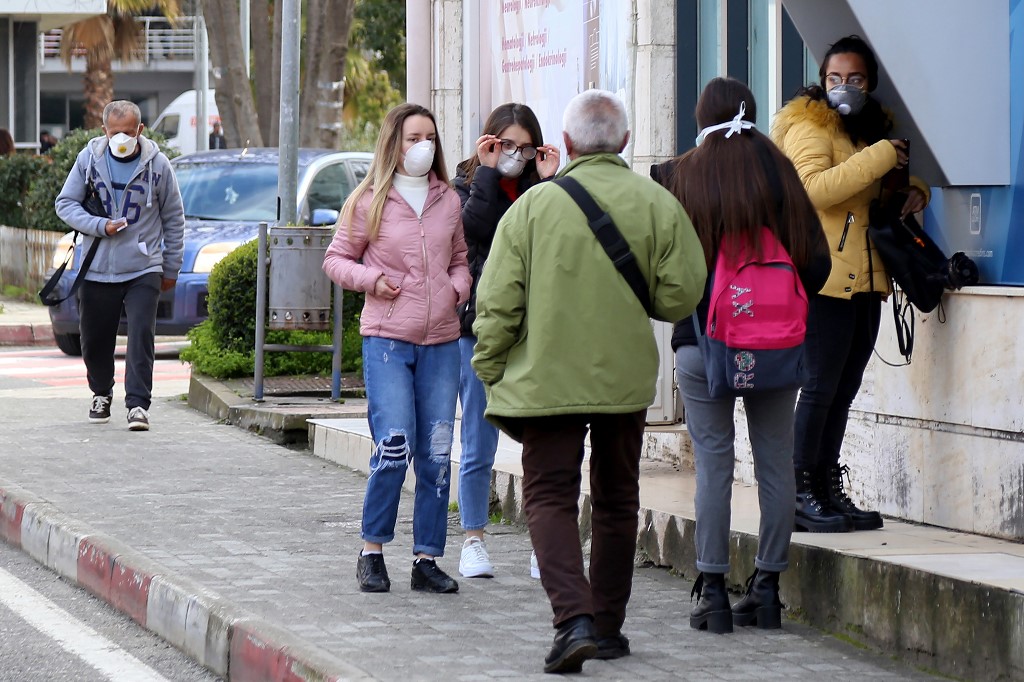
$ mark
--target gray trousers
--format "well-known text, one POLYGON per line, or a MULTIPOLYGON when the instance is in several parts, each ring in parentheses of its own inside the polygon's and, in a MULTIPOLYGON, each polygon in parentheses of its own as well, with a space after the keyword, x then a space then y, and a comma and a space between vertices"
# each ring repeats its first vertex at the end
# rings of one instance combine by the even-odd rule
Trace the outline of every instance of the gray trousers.
MULTIPOLYGON (((727 573, 729 569, 731 502, 735 455, 734 398, 714 399, 709 396, 703 362, 698 346, 681 346, 676 352, 676 379, 684 401, 687 427, 693 443, 696 472, 696 526, 697 570, 709 573, 727 573)), ((793 469, 794 427, 794 408, 797 390, 750 395, 743 398, 751 443, 760 509, 759 544, 754 566, 765 571, 780 572, 788 568, 788 554, 795 514, 795 481, 793 469)))
POLYGON ((86 366, 88 383, 94 395, 111 396, 114 383, 116 338, 123 305, 127 321, 127 346, 125 368, 125 404, 127 409, 138 407, 150 409, 155 355, 155 329, 158 301, 161 291, 162 274, 148 273, 129 281, 114 283, 103 283, 84 280, 79 290, 80 327, 83 359, 86 366))

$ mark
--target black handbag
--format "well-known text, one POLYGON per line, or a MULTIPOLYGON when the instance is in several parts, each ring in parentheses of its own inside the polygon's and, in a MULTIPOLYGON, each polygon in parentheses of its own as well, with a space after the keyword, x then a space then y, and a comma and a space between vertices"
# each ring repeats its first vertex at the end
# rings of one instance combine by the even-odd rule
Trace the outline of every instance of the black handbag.
MULTIPOLYGON (((909 309, 910 305, 927 314, 940 306, 944 290, 958 290, 964 286, 977 284, 979 277, 977 265, 964 252, 957 252, 949 259, 921 227, 913 215, 902 217, 901 212, 907 197, 904 193, 894 192, 886 200, 876 199, 870 204, 868 235, 882 260, 893 286, 892 304, 900 353, 909 365, 913 350, 914 338, 914 318, 909 309)), ((940 307, 940 322, 944 320, 940 307)))
POLYGON ((888 201, 874 200, 870 206, 868 234, 883 262, 889 276, 918 310, 927 313, 937 308, 946 287, 946 276, 949 260, 941 250, 920 226, 912 214, 901 218, 900 213, 906 198, 905 194, 895 193, 890 196, 888 201))
MULTIPOLYGON (((38 294, 42 303, 47 306, 56 306, 74 295, 79 287, 95 256, 100 242, 99 237, 94 239, 82 262, 77 275, 69 291, 64 297, 56 298, 51 295, 73 258, 79 237, 81 233, 75 230, 73 240, 63 262, 39 291, 38 294)), ((90 163, 86 173, 87 178, 85 196, 81 203, 83 208, 93 216, 109 218, 97 188, 92 179, 92 164, 90 163)))

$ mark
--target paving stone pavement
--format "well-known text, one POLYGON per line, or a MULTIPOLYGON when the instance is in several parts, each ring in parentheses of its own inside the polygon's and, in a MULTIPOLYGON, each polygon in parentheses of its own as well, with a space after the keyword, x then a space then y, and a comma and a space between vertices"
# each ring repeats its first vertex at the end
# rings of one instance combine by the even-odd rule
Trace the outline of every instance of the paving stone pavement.
MULTIPOLYGON (((194 412, 180 399, 157 399, 151 411, 152 431, 130 434, 118 409, 107 426, 85 422, 86 400, 31 398, 6 401, 0 417, 0 477, 47 500, 67 515, 126 543, 176 574, 191 580, 383 680, 428 680, 551 679, 540 671, 551 640, 550 610, 539 582, 529 578, 530 541, 524 528, 498 525, 487 542, 498 573, 494 579, 461 579, 457 595, 428 595, 410 592, 408 577, 411 564, 411 498, 403 496, 396 540, 386 551, 393 587, 390 594, 361 594, 355 584, 354 571, 365 476, 320 460, 305 451, 292 450, 194 412)), ((693 680, 922 680, 935 678, 874 652, 863 650, 790 620, 780 632, 739 629, 731 636, 708 635, 688 628, 691 584, 659 568, 638 568, 625 633, 631 638, 634 655, 617 661, 586 663, 583 677, 596 679, 693 680)), ((439 564, 456 577, 460 534, 455 514, 450 523, 450 552, 439 564)))

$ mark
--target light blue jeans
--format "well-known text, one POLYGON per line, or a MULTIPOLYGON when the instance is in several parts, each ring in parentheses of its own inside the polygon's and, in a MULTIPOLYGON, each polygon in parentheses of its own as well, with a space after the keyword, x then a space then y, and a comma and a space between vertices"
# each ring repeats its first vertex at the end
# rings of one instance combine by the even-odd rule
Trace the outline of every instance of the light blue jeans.
POLYGON ((459 385, 459 349, 456 341, 426 346, 377 337, 363 337, 364 378, 368 401, 368 421, 375 446, 370 461, 370 472, 364 500, 361 537, 364 541, 383 544, 393 540, 402 486, 409 464, 413 464, 416 480, 413 513, 413 553, 443 557, 446 542, 450 479, 450 458, 453 439, 455 411, 459 385))
POLYGON ((462 337, 459 341, 461 356, 461 374, 459 396, 462 406, 462 413, 460 437, 461 449, 458 496, 462 527, 466 530, 481 530, 487 525, 491 488, 491 474, 498 442, 498 429, 484 419, 486 400, 484 387, 471 366, 476 337, 462 337))
MULTIPOLYGON (((714 399, 709 395, 703 361, 698 346, 681 346, 676 352, 676 378, 684 401, 686 425, 693 443, 697 484, 695 493, 697 570, 708 573, 727 573, 729 569, 731 502, 735 454, 734 398, 714 399)), ((781 572, 788 568, 788 554, 795 513, 795 479, 793 474, 794 412, 797 390, 754 394, 743 398, 751 443, 760 509, 759 543, 754 566, 764 571, 781 572)))

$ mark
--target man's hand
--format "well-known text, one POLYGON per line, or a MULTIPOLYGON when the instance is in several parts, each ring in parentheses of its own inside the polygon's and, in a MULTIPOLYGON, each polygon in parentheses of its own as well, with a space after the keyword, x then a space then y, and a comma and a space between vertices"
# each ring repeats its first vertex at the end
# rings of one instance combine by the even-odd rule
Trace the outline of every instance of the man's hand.
POLYGON ((161 283, 161 291, 163 292, 174 288, 176 283, 176 279, 164 277, 161 283))
POLYGON ((127 227, 128 222, 127 218, 121 218, 108 220, 105 227, 105 234, 108 236, 112 236, 127 227))

